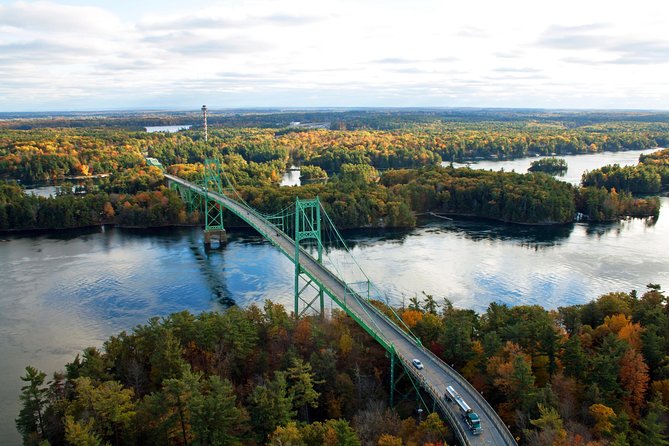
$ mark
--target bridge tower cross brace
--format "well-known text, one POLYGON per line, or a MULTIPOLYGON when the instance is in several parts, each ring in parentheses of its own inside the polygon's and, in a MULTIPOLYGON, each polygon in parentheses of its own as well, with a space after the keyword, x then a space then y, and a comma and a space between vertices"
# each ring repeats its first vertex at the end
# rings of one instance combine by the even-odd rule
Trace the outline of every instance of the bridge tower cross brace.
POLYGON ((294 293, 295 317, 299 317, 310 309, 318 311, 322 318, 324 315, 324 292, 321 286, 306 275, 300 264, 300 242, 307 240, 315 240, 317 245, 317 262, 322 263, 321 215, 319 198, 301 200, 296 196, 295 209, 295 229, 294 240, 295 244, 294 263, 294 293), (309 298, 306 294, 309 289, 316 291, 316 295, 309 298), (319 303, 319 308, 313 307, 318 299, 319 303), (302 310, 299 309, 302 303, 302 310))
POLYGON ((187 206, 187 210, 189 214, 196 210, 200 210, 202 207, 201 201, 203 199, 201 195, 197 193, 186 187, 182 186, 178 183, 169 181, 169 185, 170 189, 175 190, 180 196, 182 200, 187 206))
MULTIPOLYGON (((205 202, 205 228, 204 239, 205 245, 210 246, 212 239, 217 239, 220 247, 227 241, 227 235, 223 223, 223 208, 220 204, 206 196, 204 200, 205 202)), ((221 176, 222 174, 222 168, 219 159, 206 159, 204 165, 204 186, 207 192, 211 191, 223 196, 223 188, 221 176)))

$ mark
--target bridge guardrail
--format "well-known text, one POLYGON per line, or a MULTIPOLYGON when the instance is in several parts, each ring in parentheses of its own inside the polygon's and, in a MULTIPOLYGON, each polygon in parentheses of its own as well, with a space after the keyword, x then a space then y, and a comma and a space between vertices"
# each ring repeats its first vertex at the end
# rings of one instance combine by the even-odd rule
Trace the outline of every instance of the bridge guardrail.
MULTIPOLYGON (((513 436, 506 425, 496 412, 475 388, 474 390, 475 398, 478 405, 490 420, 498 427, 503 425, 503 431, 509 438, 513 440, 513 445, 517 444, 513 436)), ((448 371, 449 374, 463 387, 469 387, 471 385, 464 377, 429 350, 424 348, 425 353, 441 368, 448 371)))
MULTIPOLYGON (((343 288, 345 297, 347 295, 352 296, 355 300, 366 313, 369 313, 366 308, 372 307, 361 295, 347 285, 348 284, 338 277, 325 266, 321 264, 307 251, 304 248, 300 247, 300 255, 305 255, 312 261, 322 266, 323 269, 328 272, 331 278, 343 288)), ((383 339, 386 344, 392 346, 393 344, 387 339, 385 335, 376 328, 369 326, 380 339, 383 339)), ((344 304, 347 306, 345 301, 344 304)))
POLYGON ((438 391, 432 386, 420 375, 415 372, 408 360, 398 355, 397 356, 398 358, 407 372, 411 374, 420 384, 423 388, 427 390, 432 396, 437 405, 439 405, 443 414, 448 418, 449 423, 454 430, 456 435, 463 445, 469 445, 470 443, 466 432, 463 428, 461 423, 455 414, 452 413, 450 408, 446 406, 442 400, 438 391))
MULTIPOLYGON (((415 342, 412 337, 405 332, 373 305, 365 303, 391 324, 393 324, 405 339, 417 345, 435 363, 450 376, 461 386, 465 388, 472 388, 478 405, 488 418, 497 426, 503 426, 502 433, 506 434, 513 441, 513 445, 517 444, 513 436, 506 425, 496 412, 471 384, 454 369, 447 364, 430 350, 422 345, 415 342)), ((438 397, 439 393, 433 393, 438 397)))

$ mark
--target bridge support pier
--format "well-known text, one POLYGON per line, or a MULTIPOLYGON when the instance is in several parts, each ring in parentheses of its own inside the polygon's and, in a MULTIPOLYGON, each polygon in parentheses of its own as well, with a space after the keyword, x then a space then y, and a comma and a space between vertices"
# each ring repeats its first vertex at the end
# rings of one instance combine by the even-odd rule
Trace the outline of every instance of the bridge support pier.
POLYGON ((227 232, 223 229, 215 229, 213 230, 205 230, 204 235, 204 243, 207 248, 211 248, 212 244, 212 240, 218 243, 218 247, 221 248, 227 243, 227 232))

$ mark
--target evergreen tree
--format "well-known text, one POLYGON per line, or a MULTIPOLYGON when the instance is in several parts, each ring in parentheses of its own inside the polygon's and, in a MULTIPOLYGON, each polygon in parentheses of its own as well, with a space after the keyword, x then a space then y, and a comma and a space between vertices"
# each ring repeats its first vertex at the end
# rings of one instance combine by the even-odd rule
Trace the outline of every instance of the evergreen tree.
POLYGON ((412 296, 414 297, 409 298, 410 303, 408 307, 410 310, 421 311, 421 307, 420 302, 417 296, 418 295, 412 296))
POLYGON ((15 421, 17 429, 22 435, 25 444, 37 444, 38 440, 44 438, 45 434, 45 429, 42 417, 48 389, 44 387, 44 383, 46 374, 31 366, 26 366, 26 375, 19 378, 27 384, 21 388, 21 392, 20 399, 22 403, 22 408, 17 419, 15 421))
POLYGON ((181 377, 183 372, 188 366, 182 355, 183 349, 177 337, 168 329, 163 329, 150 359, 151 365, 151 370, 150 374, 152 381, 156 384, 168 379, 181 377))
POLYGON ((596 372, 589 375, 589 379, 597 385, 603 398, 603 402, 610 406, 615 407, 619 396, 623 393, 618 379, 620 372, 620 362, 628 348, 626 343, 620 340, 613 334, 608 334, 604 339, 601 346, 592 359, 592 369, 596 372))
POLYGON ((513 387, 510 397, 514 400, 518 402, 518 406, 523 412, 528 412, 532 404, 535 394, 535 389, 534 385, 535 377, 533 376, 530 364, 521 356, 518 356, 513 359, 513 370, 511 376, 511 380, 513 387))
POLYGON ((427 313, 434 314, 435 314, 436 316, 439 305, 435 300, 433 295, 424 293, 423 291, 423 295, 425 296, 425 301, 424 308, 427 313))
POLYGON ((221 446, 242 444, 240 435, 245 429, 243 423, 244 417, 242 412, 235 404, 236 398, 231 383, 226 380, 222 380, 217 376, 210 376, 205 382, 200 385, 199 391, 193 393, 189 403, 192 429, 197 444, 203 446, 221 445, 221 446))
POLYGON ((445 314, 444 313, 439 341, 443 352, 443 357, 447 363, 453 364, 457 367, 461 367, 474 356, 473 347, 473 337, 475 329, 476 318, 476 314, 467 310, 452 310, 445 314))
POLYGON ((294 404, 289 394, 287 385, 285 372, 275 372, 274 379, 262 385, 256 386, 249 398, 251 406, 250 411, 252 424, 259 442, 264 442, 269 434, 275 430, 277 426, 286 425, 294 417, 295 413, 293 409, 294 404))
POLYGON ((325 424, 325 431, 323 435, 323 440, 322 444, 325 446, 360 446, 361 444, 357 435, 350 425, 348 421, 341 419, 339 420, 328 420, 325 424))
POLYGON ((562 357, 562 361, 565 371, 565 375, 574 377, 580 381, 583 380, 587 372, 587 357, 583 349, 578 335, 573 334, 564 345, 562 357))
POLYGON ((657 446, 669 446, 669 438, 667 435, 669 428, 667 424, 667 407, 662 404, 660 396, 656 394, 649 403, 648 413, 639 422, 640 429, 635 436, 635 445, 642 446, 650 445, 657 446))
POLYGON ((181 438, 186 446, 189 444, 190 432, 190 416, 189 403, 193 393, 197 391, 197 382, 199 377, 188 370, 185 370, 181 379, 172 378, 164 381, 164 387, 161 393, 164 399, 160 398, 158 402, 165 402, 171 410, 171 415, 165 418, 166 431, 170 432, 174 430, 173 426, 178 425, 178 429, 181 438))
POLYGON ((293 359, 291 367, 287 371, 286 377, 289 387, 288 391, 293 404, 293 408, 299 411, 305 411, 307 423, 309 421, 308 410, 309 407, 316 408, 318 404, 319 393, 314 388, 314 376, 311 370, 312 368, 309 363, 305 363, 300 357, 293 359))

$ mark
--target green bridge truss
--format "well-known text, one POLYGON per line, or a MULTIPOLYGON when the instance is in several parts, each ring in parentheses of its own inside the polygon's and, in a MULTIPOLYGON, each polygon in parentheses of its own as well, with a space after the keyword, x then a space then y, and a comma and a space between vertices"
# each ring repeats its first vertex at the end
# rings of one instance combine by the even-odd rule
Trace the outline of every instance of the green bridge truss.
MULTIPOLYGON (((225 233, 223 218, 223 206, 217 201, 208 196, 209 191, 232 199, 244 207, 247 214, 252 213, 261 217, 272 224, 277 235, 280 233, 289 237, 293 244, 292 256, 288 256, 294 264, 294 313, 297 318, 307 313, 325 315, 325 287, 305 271, 300 260, 304 249, 310 252, 317 261, 335 272, 343 279, 349 276, 346 282, 347 294, 361 296, 366 299, 384 303, 394 322, 402 326, 410 333, 409 329, 388 303, 388 296, 381 292, 368 277, 355 259, 318 198, 304 199, 296 197, 295 203, 277 212, 266 214, 260 213, 247 204, 236 190, 217 159, 206 159, 204 163, 204 171, 200 180, 194 181, 200 188, 194 189, 175 182, 170 182, 170 187, 178 192, 185 203, 189 212, 204 212, 205 220, 205 243, 209 242, 208 234, 225 233), (343 252, 347 254, 339 258, 324 256, 325 252, 343 252), (358 274, 353 278, 350 271, 354 271, 358 274)), ((395 374, 396 356, 392 347, 370 327, 346 309, 346 303, 327 293, 331 299, 342 308, 378 342, 387 350, 391 363, 391 387, 394 391, 396 381, 395 374)), ((271 240, 271 235, 256 227, 263 237, 271 240)), ((391 405, 393 402, 393 391, 391 391, 391 405)), ((246 220, 244 214, 238 216, 246 220)), ((224 243, 224 236, 219 243, 224 243)), ((419 344, 418 338, 413 336, 419 344)))
MULTIPOLYGON (((226 197, 236 204, 227 209, 249 224, 265 238, 271 241, 294 263, 294 314, 297 319, 307 313, 325 314, 324 294, 326 294, 351 317, 386 350, 390 361, 390 405, 394 405, 397 382, 405 376, 410 379, 415 392, 417 402, 429 411, 430 407, 422 397, 419 384, 406 369, 407 365, 399 359, 394 346, 347 307, 348 295, 352 299, 362 298, 373 305, 381 306, 380 310, 390 322, 406 332, 408 337, 418 346, 422 344, 389 304, 389 296, 373 283, 358 263, 322 205, 318 197, 307 199, 296 197, 295 202, 282 209, 272 213, 263 213, 247 204, 235 188, 234 184, 226 174, 219 160, 207 159, 204 163, 204 172, 199 180, 187 182, 175 177, 170 179, 170 188, 175 189, 186 204, 189 212, 205 212, 205 244, 210 241, 209 234, 218 235, 220 247, 225 243, 224 206, 208 193, 226 197), (339 278, 346 288, 343 302, 303 267, 302 258, 306 253, 339 278), (395 376, 398 361, 403 367, 400 374, 395 376), (254 224, 254 221, 261 221, 269 224, 254 224), (275 242, 281 239, 285 244, 275 242)), ((469 444, 463 437, 459 438, 469 444)))

